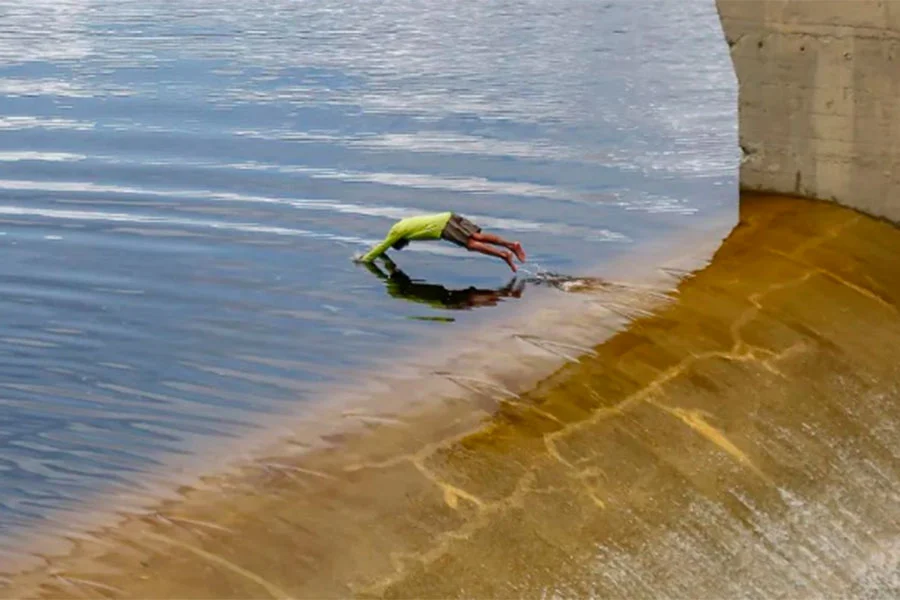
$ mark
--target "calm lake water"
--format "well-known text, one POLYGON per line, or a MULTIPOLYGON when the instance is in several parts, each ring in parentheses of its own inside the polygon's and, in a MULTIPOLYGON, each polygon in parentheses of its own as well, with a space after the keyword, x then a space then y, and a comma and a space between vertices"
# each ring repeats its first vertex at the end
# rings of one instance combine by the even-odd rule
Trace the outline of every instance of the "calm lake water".
MULTIPOLYGON (((0 0, 0 246, 4 255, 0 287, 0 549, 9 550, 36 525, 65 527, 64 510, 106 485, 133 488, 174 456, 190 452, 206 440, 243 435, 264 415, 290 412, 312 400, 318 385, 347 380, 377 357, 404 357, 403 347, 467 324, 487 323, 551 291, 525 285, 522 296, 497 303, 457 293, 442 305, 440 288, 387 283, 350 259, 381 238, 395 218, 454 209, 500 234, 521 240, 538 268, 574 275, 603 275, 603 266, 652 241, 719 223, 723 235, 736 216, 736 86, 712 1, 417 1, 270 0, 260 4, 199 0, 0 0), (486 310, 458 310, 474 303, 491 305, 486 310)), ((393 257, 411 279, 451 289, 503 290, 511 278, 503 263, 436 243, 415 245, 393 257)))

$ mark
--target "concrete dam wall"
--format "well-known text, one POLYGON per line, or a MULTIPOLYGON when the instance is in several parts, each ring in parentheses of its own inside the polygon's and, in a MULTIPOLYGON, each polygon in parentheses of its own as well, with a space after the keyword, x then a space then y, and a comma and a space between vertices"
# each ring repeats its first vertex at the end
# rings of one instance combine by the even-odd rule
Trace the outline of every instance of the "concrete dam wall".
POLYGON ((741 168, 742 189, 787 194, 834 201, 879 217, 900 221, 900 2, 885 0, 716 0, 739 83, 740 140, 745 157, 741 168))

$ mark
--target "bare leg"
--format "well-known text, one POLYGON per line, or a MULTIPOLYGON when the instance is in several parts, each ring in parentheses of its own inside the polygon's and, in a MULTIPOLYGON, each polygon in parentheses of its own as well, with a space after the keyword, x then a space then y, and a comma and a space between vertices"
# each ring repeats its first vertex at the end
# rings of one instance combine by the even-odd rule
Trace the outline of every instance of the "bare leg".
POLYGON ((467 247, 470 251, 474 251, 501 258, 505 261, 513 272, 517 272, 517 267, 513 261, 512 252, 497 249, 484 243, 477 241, 472 237, 469 241, 467 247))
POLYGON ((482 242, 505 247, 513 251, 520 262, 524 262, 526 259, 526 255, 521 245, 518 241, 509 241, 497 235, 483 232, 479 232, 472 234, 471 238, 477 242, 482 242))

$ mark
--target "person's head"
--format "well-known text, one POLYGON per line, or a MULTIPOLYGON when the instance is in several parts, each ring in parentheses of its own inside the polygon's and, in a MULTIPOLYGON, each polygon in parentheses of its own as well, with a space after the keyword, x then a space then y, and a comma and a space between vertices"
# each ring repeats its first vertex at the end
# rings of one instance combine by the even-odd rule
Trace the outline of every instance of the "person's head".
POLYGON ((394 243, 393 245, 392 243, 392 248, 399 251, 406 247, 409 243, 409 240, 402 238, 394 243))

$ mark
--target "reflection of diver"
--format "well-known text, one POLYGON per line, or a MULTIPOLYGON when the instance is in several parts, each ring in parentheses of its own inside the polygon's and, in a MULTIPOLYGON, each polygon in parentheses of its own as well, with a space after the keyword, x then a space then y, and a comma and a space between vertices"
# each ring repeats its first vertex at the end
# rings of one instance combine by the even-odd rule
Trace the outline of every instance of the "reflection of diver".
POLYGON ((525 283, 514 279, 504 287, 492 290, 472 287, 464 289, 450 289, 438 284, 432 284, 412 279, 402 271, 387 257, 383 255, 384 264, 388 272, 388 275, 372 262, 363 263, 370 271, 385 282, 388 294, 393 297, 427 304, 434 307, 452 310, 465 310, 486 306, 494 306, 504 299, 510 297, 519 298, 522 294, 525 283))

